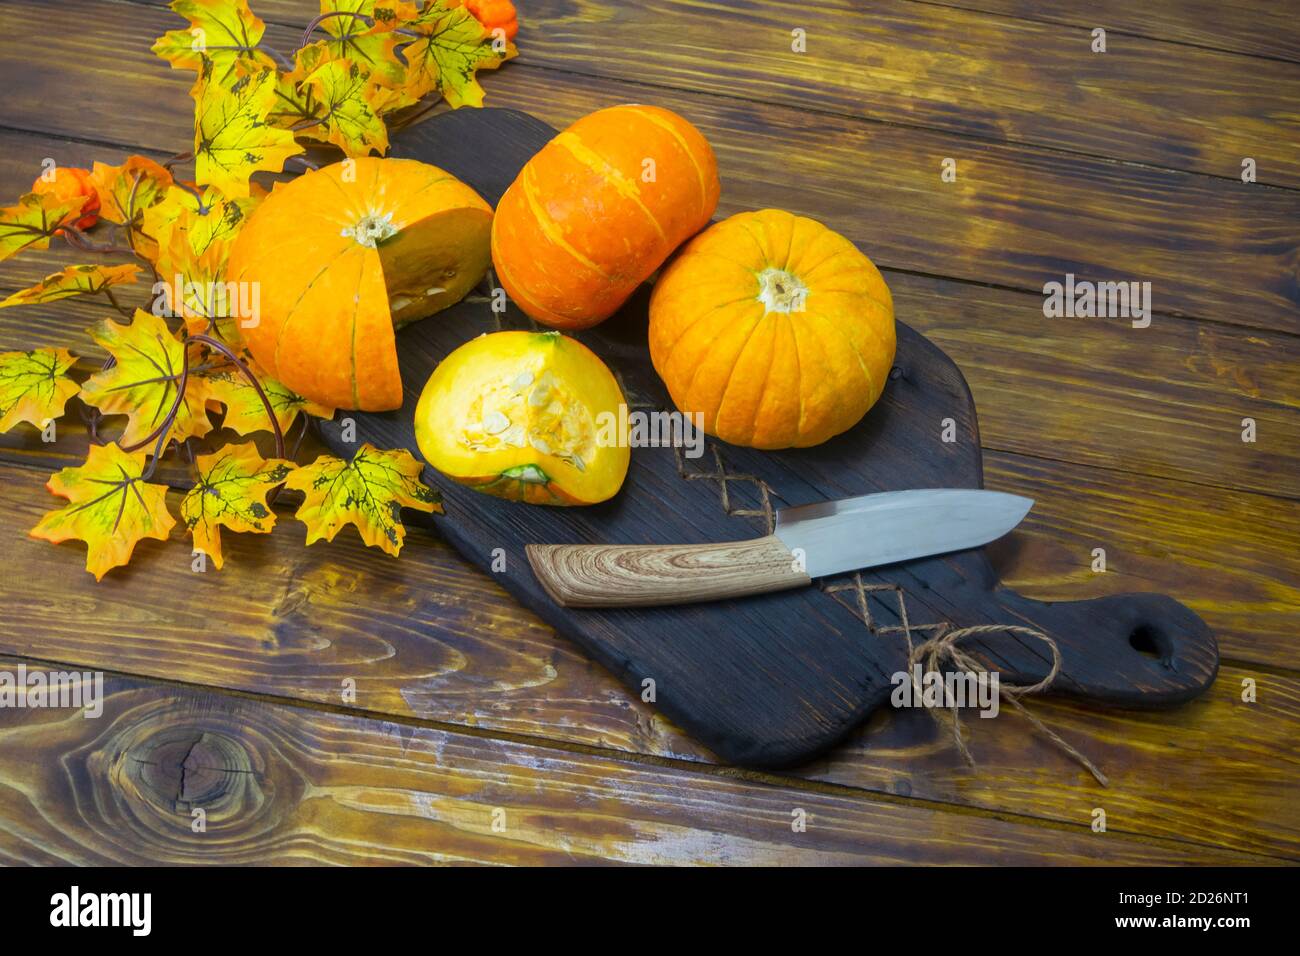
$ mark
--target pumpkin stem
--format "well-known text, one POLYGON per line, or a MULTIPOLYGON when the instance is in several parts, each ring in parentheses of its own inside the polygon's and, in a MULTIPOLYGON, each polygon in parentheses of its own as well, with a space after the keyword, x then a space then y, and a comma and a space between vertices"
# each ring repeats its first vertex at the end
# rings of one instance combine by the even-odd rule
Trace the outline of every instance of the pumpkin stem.
POLYGON ((379 244, 396 234, 398 229, 392 222, 392 213, 382 214, 372 214, 364 216, 353 226, 345 227, 342 231, 343 235, 352 237, 357 243, 370 248, 374 248, 379 244))
POLYGON ((801 312, 805 310, 808 290, 805 284, 796 276, 784 270, 770 267, 757 274, 760 290, 757 297, 765 306, 768 312, 801 312))

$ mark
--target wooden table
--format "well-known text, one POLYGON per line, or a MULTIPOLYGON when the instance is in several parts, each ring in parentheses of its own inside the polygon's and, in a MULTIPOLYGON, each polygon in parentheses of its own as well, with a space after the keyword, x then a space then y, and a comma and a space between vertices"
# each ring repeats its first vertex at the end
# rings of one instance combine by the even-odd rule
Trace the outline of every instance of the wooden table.
MULTIPOLYGON (((720 214, 775 205, 818 218, 861 244, 886 272, 901 319, 933 338, 966 372, 979 409, 988 487, 1031 496, 1039 503, 1022 528, 993 551, 1004 580, 1025 594, 1051 600, 1153 589, 1193 606, 1219 634, 1224 667, 1209 694, 1172 713, 1100 712, 1045 699, 1030 706, 1102 765, 1113 783, 1106 791, 1013 714, 971 728, 972 771, 924 713, 878 714, 828 758, 786 774, 744 772, 718 762, 428 534, 411 534, 400 561, 362 547, 354 533, 305 549, 301 525, 285 519, 270 536, 227 535, 227 567, 196 580, 184 545, 145 542, 132 564, 95 585, 75 544, 55 548, 25 534, 54 500, 41 487, 51 471, 84 458, 86 437, 73 414, 50 445, 24 425, 0 444, 0 668, 62 666, 106 671, 108 698, 98 721, 59 711, 0 711, 0 862, 623 863, 1255 863, 1300 859, 1300 511, 1300 247, 1300 21, 1270 0, 1034 3, 1029 0, 832 0, 816 4, 522 0, 521 58, 485 78, 489 104, 525 109, 559 126, 598 106, 638 100, 677 109, 704 129, 718 152, 724 186, 720 214), (1042 286, 1065 277, 1151 281, 1155 316, 1144 330, 1117 319, 1045 319, 1042 286), (1106 52, 1092 52, 1094 27, 1106 29, 1106 52), (806 30, 806 52, 792 52, 793 29, 806 30), (1242 182, 1243 159, 1254 159, 1257 182, 1242 182), (1256 422, 1257 441, 1242 442, 1244 418, 1256 422), (1105 548, 1106 573, 1093 573, 1095 548, 1105 548), (1106 833, 1093 832, 1094 809, 1106 811, 1106 833), (942 181, 944 159, 956 160, 956 181, 942 181), (206 811, 206 832, 191 829, 196 808, 206 811)), ((0 197, 24 193, 47 155, 67 166, 182 151, 191 140, 190 78, 149 54, 154 37, 182 23, 155 2, 6 0, 0 4, 0 197)), ((98 302, 71 301, 0 311, 0 350, 60 344, 96 356, 83 330, 106 312, 98 302)), ((316 8, 310 0, 253 0, 274 45, 285 50, 316 8)), ((78 257, 55 249, 0 264, 5 294, 78 257)))

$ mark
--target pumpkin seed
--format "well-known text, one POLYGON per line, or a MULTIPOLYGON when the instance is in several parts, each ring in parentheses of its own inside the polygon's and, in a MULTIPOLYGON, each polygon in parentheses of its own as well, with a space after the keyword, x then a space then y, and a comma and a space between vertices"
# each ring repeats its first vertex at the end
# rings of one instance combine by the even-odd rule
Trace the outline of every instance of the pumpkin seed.
POLYGON ((511 424, 509 418, 505 415, 498 411, 493 410, 485 413, 482 424, 484 431, 488 434, 495 435, 505 431, 511 424))

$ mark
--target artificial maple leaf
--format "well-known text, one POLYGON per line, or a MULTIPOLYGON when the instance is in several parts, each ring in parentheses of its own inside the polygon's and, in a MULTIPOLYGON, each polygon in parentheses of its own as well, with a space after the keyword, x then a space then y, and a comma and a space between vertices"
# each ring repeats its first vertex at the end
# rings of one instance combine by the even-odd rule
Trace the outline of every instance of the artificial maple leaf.
POLYGON ((356 453, 350 463, 329 455, 321 456, 312 464, 293 471, 286 481, 286 487, 304 492, 305 498, 295 517, 307 525, 307 545, 322 539, 332 540, 340 529, 350 523, 355 525, 366 545, 379 547, 391 555, 399 555, 406 531, 400 520, 400 508, 404 506, 427 512, 442 512, 440 495, 420 482, 421 464, 405 449, 381 450, 366 442, 356 453))
POLYGON ((323 139, 324 133, 318 125, 324 114, 324 109, 318 98, 314 87, 302 84, 304 79, 330 57, 324 41, 320 40, 299 48, 295 53, 295 65, 293 71, 278 73, 274 101, 267 120, 280 128, 294 129, 298 136, 313 139, 323 139))
POLYGON ((348 156, 364 156, 376 151, 382 154, 388 150, 387 128, 372 100, 379 88, 367 71, 348 59, 326 61, 305 79, 304 84, 312 87, 323 110, 322 124, 325 139, 337 146, 348 156))
POLYGON ((69 350, 62 348, 46 348, 24 352, 20 351, 0 353, 0 433, 7 432, 20 422, 26 422, 42 429, 48 421, 62 416, 67 400, 79 391, 79 385, 66 375, 76 360, 69 350))
POLYGON ((257 48, 264 34, 265 23, 251 12, 245 0, 173 0, 169 8, 191 22, 189 28, 168 31, 153 44, 152 52, 169 62, 173 69, 202 70, 202 60, 205 55, 213 61, 215 73, 223 82, 265 69, 275 69, 275 60, 257 48))
POLYGON ((240 340, 236 319, 240 303, 232 299, 240 293, 241 286, 225 282, 226 267, 230 252, 230 239, 214 238, 200 254, 195 252, 186 233, 173 230, 168 246, 157 257, 157 271, 163 279, 162 290, 168 314, 182 316, 188 333, 213 335, 232 345, 240 340))
MULTIPOLYGON (((204 374, 209 386, 209 400, 221 403, 226 408, 222 426, 242 435, 271 430, 266 408, 254 387, 238 369, 231 367, 217 370, 204 374)), ((261 370, 249 358, 244 358, 270 404, 282 434, 286 434, 300 412, 320 418, 331 418, 335 410, 314 402, 295 392, 261 370)))
POLYGON ((498 52, 492 35, 463 7, 449 8, 436 0, 425 7, 418 18, 403 24, 403 28, 421 34, 420 38, 401 48, 407 64, 406 92, 418 99, 433 91, 440 91, 451 107, 482 106, 485 93, 475 77, 479 69, 494 69, 518 55, 515 46, 507 41, 504 51, 498 52))
MULTIPOLYGON (((119 441, 126 447, 136 445, 150 436, 165 420, 174 404, 186 346, 172 334, 161 317, 137 309, 129 326, 106 320, 91 330, 94 340, 116 358, 113 366, 92 376, 82 386, 80 398, 107 415, 127 414, 129 423, 119 441)), ((184 394, 169 432, 170 437, 177 441, 206 434, 212 428, 206 412, 207 384, 199 375, 188 377, 184 394)))
POLYGON ((97 294, 114 285, 134 283, 141 268, 133 263, 114 266, 100 265, 77 265, 65 267, 62 271, 48 275, 34 286, 15 292, 0 302, 0 309, 17 305, 42 303, 79 295, 97 294))
POLYGON ((166 192, 161 201, 144 211, 143 230, 157 242, 161 250, 169 250, 173 233, 177 231, 185 233, 195 256, 202 255, 213 241, 233 239, 259 201, 252 196, 238 199, 227 199, 214 187, 209 186, 201 191, 173 184, 166 192))
POLYGON ((181 502, 180 511, 185 527, 192 533, 194 549, 209 556, 219 571, 224 563, 220 543, 221 526, 236 532, 269 533, 276 520, 265 499, 267 492, 283 482, 295 466, 290 462, 278 459, 263 460, 253 443, 227 445, 214 454, 198 456, 195 460, 198 476, 197 481, 181 502))
POLYGON ((321 0, 321 14, 357 14, 353 16, 332 16, 322 21, 320 26, 328 35, 323 42, 331 59, 347 59, 372 74, 377 82, 392 86, 401 86, 405 81, 405 66, 394 50, 404 39, 393 32, 405 21, 418 18, 418 10, 414 3, 368 0, 321 0))
POLYGON ((160 200, 174 181, 168 170, 147 157, 132 155, 120 166, 115 167, 99 162, 94 163, 90 178, 101 201, 100 218, 123 226, 127 229, 129 241, 137 251, 151 259, 156 257, 157 245, 143 228, 145 211, 160 200))
POLYGON ((226 197, 243 198, 250 194, 249 177, 258 170, 280 172, 286 159, 303 151, 291 132, 269 122, 267 116, 276 104, 276 71, 265 70, 242 77, 228 88, 213 78, 211 62, 206 61, 192 93, 197 104, 194 149, 197 182, 216 186, 226 197))
POLYGON ((21 197, 15 206, 0 208, 0 262, 29 247, 40 249, 48 248, 50 238, 63 226, 76 221, 81 208, 88 200, 89 196, 79 196, 62 199, 50 193, 30 193, 21 197))
POLYGON ((57 543, 72 539, 84 540, 88 546, 86 568, 99 580, 111 569, 128 563, 137 542, 145 538, 166 539, 176 520, 166 508, 166 485, 147 483, 143 477, 146 456, 143 452, 132 454, 125 452, 115 444, 91 445, 86 463, 82 466, 65 468, 51 477, 46 486, 49 492, 68 499, 68 506, 47 513, 29 533, 33 537, 57 543))

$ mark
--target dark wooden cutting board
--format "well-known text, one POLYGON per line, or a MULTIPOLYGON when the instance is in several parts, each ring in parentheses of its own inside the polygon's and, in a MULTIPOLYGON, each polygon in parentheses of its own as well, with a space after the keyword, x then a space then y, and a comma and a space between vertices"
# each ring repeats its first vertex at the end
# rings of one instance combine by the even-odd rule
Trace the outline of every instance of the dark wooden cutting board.
MULTIPOLYGON (((901 315, 895 366, 882 400, 856 428, 816 448, 771 453, 708 441, 703 457, 691 460, 668 448, 635 448, 626 484, 613 501, 586 508, 549 508, 507 502, 460 487, 427 468, 425 478, 445 495, 446 516, 418 516, 563 635, 574 640, 644 699, 652 687, 655 706, 729 762, 761 767, 797 764, 830 747, 890 696, 892 675, 905 667, 906 643, 899 625, 903 607, 919 642, 931 634, 924 625, 1015 624, 1050 633, 1061 648, 1063 669, 1050 690, 1110 706, 1169 706, 1188 700, 1211 685, 1218 667, 1217 643, 1202 620, 1180 603, 1161 595, 1131 594, 1067 603, 1034 602, 1001 587, 981 549, 823 580, 802 590, 693 606, 606 610, 566 609, 553 604, 533 575, 523 552, 528 543, 684 543, 743 539, 767 533, 770 508, 880 491, 932 487, 983 487, 981 453, 974 404, 962 374, 940 350, 907 326, 901 315), (505 571, 492 570, 499 548, 505 552, 505 571), (947 418, 956 441, 941 440, 947 418)), ((523 165, 556 131, 515 110, 466 109, 442 115, 396 137, 391 154, 432 162, 468 182, 494 205, 523 165)), ((498 317, 480 297, 405 328, 397 338, 406 401, 402 410, 384 414, 342 413, 321 429, 329 447, 348 458, 363 441, 419 453, 412 428, 415 403, 426 379, 441 358, 471 337, 501 328, 531 328, 530 319, 513 308, 498 317), (344 442, 340 421, 354 419, 356 443, 344 442)), ((631 407, 672 408, 649 359, 646 343, 647 293, 643 288, 615 318, 578 336, 617 372, 631 407)), ((997 634, 964 643, 1005 681, 1037 681, 1050 667, 1050 653, 1034 639, 997 634)))

